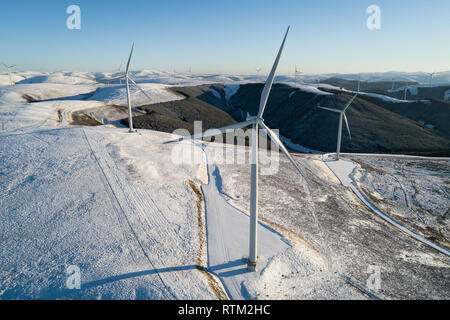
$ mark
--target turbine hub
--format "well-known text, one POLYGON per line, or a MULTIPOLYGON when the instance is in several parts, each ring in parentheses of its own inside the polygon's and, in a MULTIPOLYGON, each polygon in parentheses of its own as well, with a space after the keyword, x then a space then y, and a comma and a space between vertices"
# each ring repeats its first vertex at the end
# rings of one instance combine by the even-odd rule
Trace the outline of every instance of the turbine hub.
POLYGON ((260 117, 256 116, 247 116, 246 121, 252 121, 259 124, 265 121, 264 120, 264 119, 260 117))

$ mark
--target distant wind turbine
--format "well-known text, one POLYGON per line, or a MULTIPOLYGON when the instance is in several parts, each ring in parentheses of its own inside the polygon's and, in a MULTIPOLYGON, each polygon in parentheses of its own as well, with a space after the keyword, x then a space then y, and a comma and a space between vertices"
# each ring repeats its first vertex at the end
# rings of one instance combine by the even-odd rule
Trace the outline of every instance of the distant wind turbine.
MULTIPOLYGON (((117 68, 117 72, 120 72, 121 71, 122 63, 123 62, 121 62, 118 69, 117 68)), ((122 79, 121 80, 120 78, 119 83, 122 84, 122 79)))
POLYGON ((129 73, 129 69, 130 63, 134 48, 134 43, 133 43, 129 57, 126 67, 125 75, 111 79, 109 80, 112 81, 118 80, 122 79, 125 79, 126 83, 127 97, 128 110, 129 124, 129 132, 136 132, 133 130, 132 115, 131 102, 130 89, 129 82, 130 82, 144 94, 150 101, 152 100, 150 96, 130 77, 129 73))
POLYGON ((9 66, 4 63, 2 63, 6 69, 7 69, 10 82, 10 85, 13 85, 14 84, 12 79, 11 70, 13 68, 19 66, 17 65, 13 65, 9 66))
POLYGON ((430 76, 430 81, 429 79, 430 86, 431 86, 433 78, 436 72, 432 72, 427 74, 430 76))
POLYGON ((250 270, 255 270, 257 261, 257 233, 258 211, 258 148, 258 144, 259 128, 266 131, 272 140, 281 150, 302 176, 304 177, 303 172, 288 151, 279 138, 264 122, 262 117, 264 112, 273 82, 276 71, 289 29, 288 27, 272 68, 270 73, 265 83, 260 99, 259 110, 257 116, 247 116, 246 120, 242 122, 217 129, 208 130, 205 132, 184 137, 174 140, 165 143, 169 143, 191 139, 199 139, 214 136, 218 134, 218 132, 225 133, 229 130, 244 128, 251 125, 252 127, 251 171, 250 212, 250 247, 248 266, 250 270))
POLYGON ((294 75, 294 82, 297 83, 297 75, 300 75, 304 72, 297 70, 297 66, 295 64, 294 75))
POLYGON ((261 70, 262 69, 258 67, 259 68, 256 68, 257 73, 259 76, 259 74, 261 70))
POLYGON ((342 134, 342 123, 344 118, 349 135, 351 141, 351 134, 347 118, 345 114, 346 110, 349 108, 352 103, 356 98, 359 92, 360 87, 360 83, 358 81, 358 91, 351 99, 346 105, 344 109, 342 110, 324 107, 323 107, 319 105, 316 107, 326 110, 334 112, 339 113, 339 121, 338 132, 337 143, 336 160, 339 160, 340 151, 342 134))

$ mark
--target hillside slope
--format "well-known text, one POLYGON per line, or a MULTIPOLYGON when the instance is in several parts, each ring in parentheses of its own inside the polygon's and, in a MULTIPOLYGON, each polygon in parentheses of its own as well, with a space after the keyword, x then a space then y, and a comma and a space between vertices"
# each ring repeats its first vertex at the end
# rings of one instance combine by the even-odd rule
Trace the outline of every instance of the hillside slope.
MULTIPOLYGON (((401 153, 423 155, 450 155, 450 140, 408 118, 404 117, 389 110, 394 104, 374 97, 361 95, 354 102, 347 114, 352 134, 351 142, 347 133, 343 134, 342 150, 349 152, 401 153)), ((282 135, 291 139, 295 143, 316 150, 329 152, 335 150, 338 125, 338 114, 315 108, 319 104, 341 110, 351 98, 352 94, 344 91, 327 90, 333 95, 319 95, 281 84, 276 84, 272 90, 264 116, 267 124, 273 128, 279 128, 282 135)), ((256 115, 259 101, 258 97, 263 88, 262 84, 241 85, 238 91, 230 100, 228 111, 234 116, 239 119, 242 110, 256 115)), ((436 111, 436 128, 444 128, 444 123, 449 119, 442 116, 449 112, 440 106, 419 102, 414 104, 404 103, 398 103, 399 107, 421 109, 431 106, 436 111)), ((432 117, 431 112, 426 119, 432 117)))

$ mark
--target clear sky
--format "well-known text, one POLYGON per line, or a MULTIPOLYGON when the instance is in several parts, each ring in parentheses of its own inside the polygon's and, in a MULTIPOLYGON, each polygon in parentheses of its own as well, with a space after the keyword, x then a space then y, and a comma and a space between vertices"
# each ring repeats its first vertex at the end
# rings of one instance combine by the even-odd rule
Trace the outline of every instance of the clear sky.
POLYGON ((0 17, 0 60, 8 64, 21 64, 21 69, 47 71, 60 70, 99 71, 112 71, 126 61, 132 42, 136 42, 132 69, 149 69, 185 72, 192 66, 192 73, 226 73, 253 74, 258 66, 265 74, 271 66, 287 26, 292 26, 279 67, 280 74, 292 74, 295 64, 306 73, 341 73, 391 71, 439 71, 450 70, 450 0, 316 0, 312 1, 292 0, 124 0, 68 0, 9 0, 1 2, 0 17), (81 30, 69 30, 66 26, 67 15, 66 8, 73 4, 81 7, 81 30), (381 30, 370 30, 366 27, 367 7, 374 4, 381 8, 381 30))

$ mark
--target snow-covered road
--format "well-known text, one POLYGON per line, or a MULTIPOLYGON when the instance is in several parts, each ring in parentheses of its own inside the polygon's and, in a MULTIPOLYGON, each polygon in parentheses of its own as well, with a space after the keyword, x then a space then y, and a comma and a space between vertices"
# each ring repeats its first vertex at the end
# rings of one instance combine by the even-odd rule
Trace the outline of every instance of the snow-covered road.
POLYGON ((352 176, 357 164, 350 160, 341 160, 336 161, 330 153, 323 156, 323 160, 344 186, 350 188, 361 201, 370 209, 380 217, 396 228, 426 245, 450 257, 450 251, 440 246, 409 229, 382 211, 370 201, 354 180, 352 176))
POLYGON ((250 220, 247 214, 230 205, 223 197, 220 191, 222 181, 219 170, 214 161, 207 147, 204 148, 207 160, 208 176, 209 180, 208 184, 204 184, 202 188, 205 199, 208 255, 208 269, 220 278, 228 294, 231 299, 246 299, 251 298, 245 288, 243 281, 258 277, 260 273, 266 266, 270 259, 286 250, 290 246, 284 237, 266 225, 259 223, 258 232, 258 263, 256 272, 250 272, 247 266, 249 250, 249 230, 250 220))

